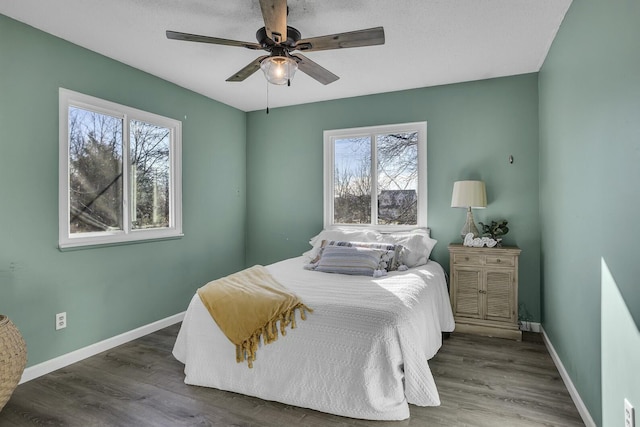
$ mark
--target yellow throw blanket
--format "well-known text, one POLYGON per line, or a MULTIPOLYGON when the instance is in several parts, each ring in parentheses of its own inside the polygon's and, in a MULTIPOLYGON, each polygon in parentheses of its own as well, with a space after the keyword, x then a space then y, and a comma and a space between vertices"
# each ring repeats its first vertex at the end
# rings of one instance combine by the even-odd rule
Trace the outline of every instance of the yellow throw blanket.
POLYGON ((236 345, 236 362, 247 360, 251 369, 261 337, 265 345, 278 339, 277 321, 280 321, 280 334, 286 335, 285 328, 290 324, 292 329, 296 327, 294 310, 299 309, 302 320, 306 320, 306 311, 313 311, 302 303, 298 297, 291 293, 274 279, 265 267, 258 265, 217 280, 212 281, 198 289, 197 293, 212 317, 229 340, 236 345))

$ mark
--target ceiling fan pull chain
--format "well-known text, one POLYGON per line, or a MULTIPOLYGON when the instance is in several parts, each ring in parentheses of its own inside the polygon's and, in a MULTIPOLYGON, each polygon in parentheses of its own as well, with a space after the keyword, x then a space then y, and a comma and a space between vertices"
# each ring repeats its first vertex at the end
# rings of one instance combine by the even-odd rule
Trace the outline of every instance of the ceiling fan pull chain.
POLYGON ((269 84, 267 81, 266 88, 266 114, 269 114, 269 84))

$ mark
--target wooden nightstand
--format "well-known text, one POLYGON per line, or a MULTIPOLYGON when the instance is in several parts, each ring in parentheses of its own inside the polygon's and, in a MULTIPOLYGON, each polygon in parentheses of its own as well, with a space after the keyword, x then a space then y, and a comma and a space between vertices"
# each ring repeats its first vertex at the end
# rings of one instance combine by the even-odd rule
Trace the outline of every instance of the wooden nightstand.
POLYGON ((518 325, 518 259, 521 251, 518 247, 482 248, 467 247, 460 244, 450 244, 449 248, 450 256, 450 298, 456 325, 455 331, 520 340, 522 335, 518 325))

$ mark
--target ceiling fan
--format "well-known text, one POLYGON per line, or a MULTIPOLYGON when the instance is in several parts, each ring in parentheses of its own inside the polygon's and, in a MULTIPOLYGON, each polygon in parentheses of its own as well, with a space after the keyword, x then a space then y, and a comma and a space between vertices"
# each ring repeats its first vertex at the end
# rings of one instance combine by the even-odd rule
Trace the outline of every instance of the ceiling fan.
POLYGON ((298 69, 321 83, 326 85, 338 80, 338 76, 301 54, 291 54, 295 51, 308 52, 335 49, 378 45, 385 44, 384 27, 379 27, 316 37, 301 40, 301 33, 296 29, 287 25, 287 19, 288 9, 286 0, 260 0, 260 4, 265 26, 259 29, 256 34, 257 43, 240 41, 171 31, 165 31, 168 39, 216 44, 221 45, 241 47, 254 50, 266 50, 268 55, 260 56, 225 81, 238 82, 243 81, 259 69, 263 70, 266 78, 270 83, 280 85, 289 84, 294 74, 298 69))

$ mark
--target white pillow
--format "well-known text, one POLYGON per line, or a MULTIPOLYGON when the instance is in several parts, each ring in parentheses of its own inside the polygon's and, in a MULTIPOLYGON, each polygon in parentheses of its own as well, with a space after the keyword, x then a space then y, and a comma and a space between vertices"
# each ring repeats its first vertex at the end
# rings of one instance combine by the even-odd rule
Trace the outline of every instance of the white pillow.
POLYGON ((322 231, 317 235, 310 239, 309 244, 314 248, 302 254, 310 261, 316 258, 322 245, 322 240, 333 241, 346 241, 369 242, 378 242, 381 235, 377 231, 367 228, 337 227, 335 228, 327 229, 322 231))
POLYGON ((416 229, 405 232, 401 232, 385 233, 381 234, 378 240, 381 242, 394 244, 403 246, 402 257, 403 263, 410 268, 425 264, 427 263, 431 252, 438 241, 430 238, 428 230, 422 229, 416 229))

